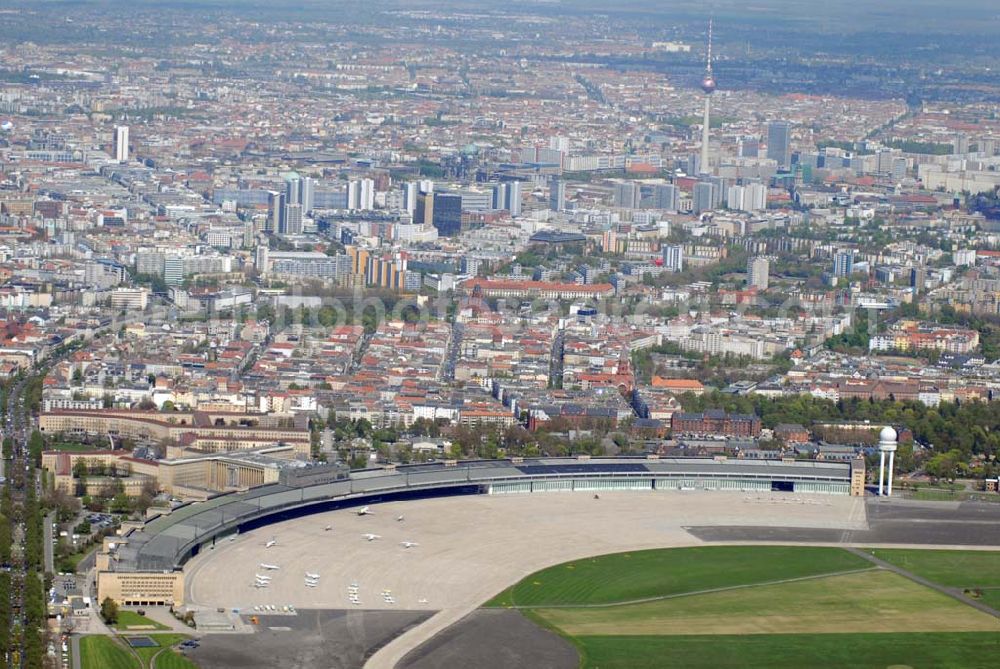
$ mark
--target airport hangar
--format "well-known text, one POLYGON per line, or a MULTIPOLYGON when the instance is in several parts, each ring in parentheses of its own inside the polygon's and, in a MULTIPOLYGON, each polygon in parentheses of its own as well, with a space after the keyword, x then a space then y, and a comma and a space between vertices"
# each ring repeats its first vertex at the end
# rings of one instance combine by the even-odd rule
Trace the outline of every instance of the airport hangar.
POLYGON ((201 550, 235 533, 314 513, 381 502, 455 495, 584 491, 588 492, 678 490, 768 491, 860 496, 864 495, 864 460, 859 457, 847 462, 710 458, 673 458, 643 457, 593 458, 582 456, 575 458, 550 458, 460 462, 450 461, 354 471, 326 464, 289 469, 280 482, 185 505, 141 523, 124 523, 120 536, 106 538, 97 556, 98 601, 110 597, 122 605, 182 605, 184 597, 184 564, 201 550))

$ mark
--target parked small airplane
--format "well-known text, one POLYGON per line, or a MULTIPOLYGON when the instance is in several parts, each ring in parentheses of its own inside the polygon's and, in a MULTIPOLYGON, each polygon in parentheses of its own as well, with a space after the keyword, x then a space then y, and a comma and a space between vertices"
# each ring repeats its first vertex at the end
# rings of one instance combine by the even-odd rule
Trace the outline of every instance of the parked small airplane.
POLYGON ((269 548, 274 546, 278 543, 276 539, 277 538, 273 538, 266 542, 265 547, 265 548, 269 548))
POLYGON ((261 562, 259 566, 263 569, 272 570, 279 570, 280 568, 279 566, 271 564, 262 563, 261 562))
POLYGON ((273 578, 267 575, 255 574, 255 578, 258 580, 265 581, 269 581, 273 578))
POLYGON ((369 506, 364 506, 356 511, 356 514, 360 516, 372 514, 373 512, 371 511, 369 506))
POLYGON ((419 546, 419 543, 407 541, 402 541, 404 542, 400 542, 400 545, 406 549, 419 546))
POLYGON ((381 538, 381 536, 379 535, 368 533, 369 534, 364 534, 362 535, 366 540, 370 542, 381 538))
POLYGON ((320 579, 320 575, 316 573, 312 573, 306 572, 305 577, 312 580, 316 580, 320 579))

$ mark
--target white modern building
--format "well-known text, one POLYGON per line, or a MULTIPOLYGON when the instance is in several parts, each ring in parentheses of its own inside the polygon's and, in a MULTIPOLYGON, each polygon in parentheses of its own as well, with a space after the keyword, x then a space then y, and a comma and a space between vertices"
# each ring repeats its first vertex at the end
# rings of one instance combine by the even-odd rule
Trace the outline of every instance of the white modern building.
POLYGON ((129 126, 115 126, 114 145, 115 159, 121 163, 126 163, 129 159, 129 126))

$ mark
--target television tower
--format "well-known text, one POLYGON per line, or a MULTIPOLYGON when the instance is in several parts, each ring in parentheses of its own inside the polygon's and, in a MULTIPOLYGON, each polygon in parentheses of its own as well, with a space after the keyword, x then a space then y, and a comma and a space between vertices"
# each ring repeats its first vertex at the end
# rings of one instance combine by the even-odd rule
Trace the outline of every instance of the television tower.
POLYGON ((708 29, 707 57, 706 62, 706 71, 700 87, 705 92, 700 164, 700 172, 706 174, 710 173, 709 162, 710 105, 710 98, 716 87, 716 81, 712 69, 712 21, 710 18, 708 29))

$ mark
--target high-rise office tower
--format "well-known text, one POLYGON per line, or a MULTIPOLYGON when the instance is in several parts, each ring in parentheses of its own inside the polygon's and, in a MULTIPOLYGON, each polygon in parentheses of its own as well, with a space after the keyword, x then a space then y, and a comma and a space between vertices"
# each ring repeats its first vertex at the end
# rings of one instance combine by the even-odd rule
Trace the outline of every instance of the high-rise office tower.
POLYGON ((696 183, 693 189, 693 210, 696 215, 713 209, 715 185, 709 182, 704 181, 696 183))
POLYGON ((641 200, 641 192, 639 184, 631 181, 625 181, 614 184, 613 205, 617 207, 631 209, 638 208, 641 200))
POLYGON ((349 210, 357 210, 360 206, 360 185, 358 181, 347 181, 346 192, 346 208, 349 210))
POLYGON ((765 210, 767 206, 767 187, 760 183, 752 183, 744 186, 744 210, 752 212, 765 210))
POLYGON ((374 209, 374 180, 366 178, 364 179, 348 181, 347 200, 347 208, 351 210, 357 210, 368 211, 374 209))
POLYGON ((413 219, 414 224, 421 224, 427 226, 433 225, 434 211, 434 193, 421 191, 417 196, 414 210, 413 219))
POLYGON ((520 216, 522 209, 522 190, 520 181, 513 181, 508 183, 506 203, 506 209, 510 212, 511 216, 520 216))
POLYGON ((767 158, 776 161, 779 168, 786 169, 790 167, 791 161, 790 124, 785 121, 773 121, 768 124, 767 129, 767 158))
POLYGON ((400 189, 402 192, 402 209, 413 215, 416 208, 417 197, 420 191, 418 182, 408 182, 400 185, 400 189))
POLYGON ((373 179, 361 179, 360 192, 359 194, 360 198, 360 209, 364 211, 374 210, 375 183, 373 179))
POLYGON ((451 236, 459 234, 462 230, 462 196, 455 193, 437 193, 427 197, 433 198, 433 225, 441 236, 451 236))
POLYGON ((265 226, 265 230, 271 232, 277 232, 283 230, 286 202, 286 194, 281 192, 269 192, 268 199, 269 214, 265 226))
POLYGON ((727 189, 729 185, 728 180, 719 176, 709 176, 707 180, 713 185, 712 200, 712 209, 718 209, 723 207, 727 189))
POLYGON ((285 190, 286 204, 301 204, 301 186, 302 182, 298 175, 287 176, 285 180, 285 190))
POLYGON ((300 193, 299 204, 302 204, 302 213, 310 213, 313 209, 313 204, 316 200, 316 180, 311 177, 307 177, 302 180, 302 185, 300 188, 300 193))
POLYGON ((672 184, 663 184, 654 187, 654 200, 655 208, 671 211, 677 211, 679 208, 679 191, 677 187, 672 184))
POLYGON ((505 209, 510 212, 511 216, 519 216, 522 209, 521 181, 511 181, 497 184, 493 187, 492 204, 492 209, 505 209))
POLYGON ((550 187, 549 208, 553 211, 557 212, 565 210, 565 182, 556 179, 551 182, 550 187))
POLYGON ((115 126, 114 144, 115 158, 119 163, 126 163, 129 159, 129 126, 115 126))
POLYGON ((497 210, 504 209, 504 205, 506 198, 506 184, 502 183, 497 183, 492 188, 491 208, 497 210))
POLYGON ((756 287, 761 290, 767 290, 769 281, 769 260, 764 257, 758 256, 749 258, 747 265, 747 285, 751 287, 756 287))
POLYGON ((285 214, 282 223, 282 228, 278 231, 284 234, 301 234, 303 231, 303 206, 300 204, 287 204, 285 208, 285 214))
POLYGON ((716 89, 716 81, 712 69, 712 23, 710 19, 708 29, 708 35, 706 65, 706 71, 701 86, 704 93, 704 106, 700 164, 699 168, 701 173, 710 173, 709 156, 710 126, 710 96, 716 89))
POLYGON ((743 186, 737 185, 728 187, 727 191, 726 200, 726 205, 729 209, 741 211, 745 210, 746 190, 743 186))

